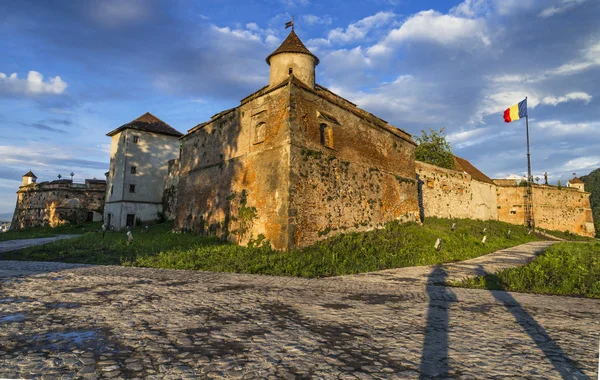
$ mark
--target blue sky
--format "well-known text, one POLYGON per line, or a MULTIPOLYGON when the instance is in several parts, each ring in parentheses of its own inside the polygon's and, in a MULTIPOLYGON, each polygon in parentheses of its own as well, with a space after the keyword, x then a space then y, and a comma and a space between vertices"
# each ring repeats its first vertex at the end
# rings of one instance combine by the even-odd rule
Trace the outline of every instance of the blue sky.
POLYGON ((526 172, 524 120, 507 124, 502 121, 502 110, 529 96, 533 171, 537 176, 547 170, 551 182, 567 179, 574 172, 583 175, 600 166, 600 27, 600 2, 593 0, 475 0, 457 1, 393 0, 277 0, 240 2, 223 0, 189 1, 178 0, 30 1, 0 2, 0 213, 13 212, 21 176, 31 168, 41 181, 74 172, 76 180, 103 176, 108 169, 110 140, 105 133, 149 111, 182 132, 224 109, 237 105, 240 99, 268 83, 268 66, 263 59, 286 38, 285 22, 295 15, 297 34, 321 61, 317 69, 317 82, 409 133, 418 134, 423 128, 445 128, 456 154, 465 158, 493 178, 526 172))

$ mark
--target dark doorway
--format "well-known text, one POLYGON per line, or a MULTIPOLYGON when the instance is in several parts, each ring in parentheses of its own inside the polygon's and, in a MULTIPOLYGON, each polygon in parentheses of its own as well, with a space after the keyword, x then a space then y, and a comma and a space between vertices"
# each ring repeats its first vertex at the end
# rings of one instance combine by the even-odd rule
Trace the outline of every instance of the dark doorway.
POLYGON ((135 218, 135 214, 127 214, 127 218, 126 225, 127 227, 132 228, 134 227, 135 218))
POLYGON ((92 212, 88 212, 87 215, 87 222, 93 222, 94 213, 92 212))

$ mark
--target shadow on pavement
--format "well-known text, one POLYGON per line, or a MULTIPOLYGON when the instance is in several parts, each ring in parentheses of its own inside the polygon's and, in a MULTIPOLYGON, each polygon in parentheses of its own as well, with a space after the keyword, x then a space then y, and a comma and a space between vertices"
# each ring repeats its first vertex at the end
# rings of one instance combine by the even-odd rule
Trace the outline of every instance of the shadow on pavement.
MULTIPOLYGON (((502 303, 513 316, 517 322, 536 344, 563 379, 588 379, 578 368, 576 364, 549 335, 543 327, 537 323, 535 319, 527 312, 511 294, 503 290, 502 291, 492 290, 490 292, 496 300, 502 303)), ((486 272, 482 266, 478 266, 476 271, 478 276, 482 276, 495 277, 496 275, 486 272)), ((501 280, 497 279, 496 283, 501 284, 501 280)))
POLYGON ((448 314, 449 303, 456 301, 454 294, 448 292, 446 287, 435 285, 437 283, 443 283, 447 277, 447 273, 441 266, 437 266, 429 275, 429 280, 426 286, 426 290, 430 300, 428 311, 426 328, 420 367, 419 370, 422 377, 435 377, 433 378, 447 377, 449 369, 448 360, 448 330, 449 312, 448 314))

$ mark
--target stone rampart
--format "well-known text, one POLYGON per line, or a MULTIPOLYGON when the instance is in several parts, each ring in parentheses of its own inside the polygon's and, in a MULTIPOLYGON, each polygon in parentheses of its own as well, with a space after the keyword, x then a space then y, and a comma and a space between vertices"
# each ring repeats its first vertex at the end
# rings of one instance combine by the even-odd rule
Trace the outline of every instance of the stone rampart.
MULTIPOLYGON (((589 198, 590 193, 580 191, 576 189, 564 187, 560 189, 554 186, 533 185, 534 220, 537 228, 571 232, 580 235, 593 237, 595 232, 589 198)), ((525 208, 527 187, 521 186, 497 186, 498 202, 498 217, 500 221, 516 224, 525 224, 525 208)))
POLYGON ((102 220, 106 187, 105 181, 99 180, 87 180, 85 184, 74 183, 70 180, 59 180, 50 182, 34 183, 20 187, 17 193, 17 202, 11 225, 11 229, 15 230, 40 226, 48 226, 53 227, 68 223, 77 224, 85 222, 98 221, 102 220))
POLYGON ((474 180, 468 173, 442 168, 416 160, 416 172, 421 188, 424 217, 455 218, 464 218, 484 220, 498 220, 496 188, 495 184, 474 180))

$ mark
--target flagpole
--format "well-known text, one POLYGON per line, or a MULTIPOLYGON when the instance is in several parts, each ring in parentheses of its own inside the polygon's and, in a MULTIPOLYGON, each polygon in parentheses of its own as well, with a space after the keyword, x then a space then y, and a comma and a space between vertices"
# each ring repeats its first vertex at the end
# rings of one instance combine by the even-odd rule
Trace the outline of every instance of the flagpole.
MULTIPOLYGON (((532 188, 532 178, 530 156, 530 143, 529 139, 528 118, 528 110, 527 108, 526 119, 526 125, 527 147, 527 151, 528 173, 528 179, 527 177, 528 185, 528 201, 529 205, 528 216, 528 224, 530 228, 534 229, 535 227, 534 219, 533 214, 533 202, 532 197, 533 193, 532 188)), ((527 101, 527 96, 526 99, 527 101)))

